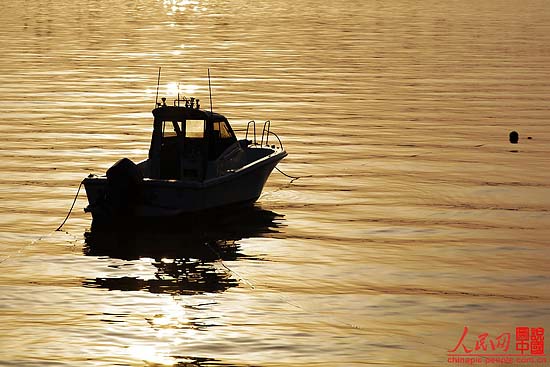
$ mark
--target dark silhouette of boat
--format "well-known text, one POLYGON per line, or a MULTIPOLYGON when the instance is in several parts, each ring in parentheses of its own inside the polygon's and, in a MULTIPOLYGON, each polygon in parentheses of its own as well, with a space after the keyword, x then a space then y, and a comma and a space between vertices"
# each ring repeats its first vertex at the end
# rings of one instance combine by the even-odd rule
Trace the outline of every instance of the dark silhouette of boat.
POLYGON ((279 138, 270 129, 270 122, 266 121, 263 125, 261 140, 256 138, 256 124, 253 120, 248 124, 245 138, 239 141, 225 116, 201 109, 197 99, 176 99, 173 106, 167 106, 165 98, 152 112, 154 117, 152 138, 148 158, 137 164, 126 158, 120 160, 107 170, 106 175, 91 175, 83 180, 89 203, 85 210, 91 213, 94 219, 101 218, 107 221, 120 217, 163 217, 203 211, 233 205, 253 202, 257 200, 272 170, 287 154, 279 138), (279 145, 269 145, 269 136, 274 136, 279 145), (249 140, 249 129, 252 125, 253 131, 249 140))

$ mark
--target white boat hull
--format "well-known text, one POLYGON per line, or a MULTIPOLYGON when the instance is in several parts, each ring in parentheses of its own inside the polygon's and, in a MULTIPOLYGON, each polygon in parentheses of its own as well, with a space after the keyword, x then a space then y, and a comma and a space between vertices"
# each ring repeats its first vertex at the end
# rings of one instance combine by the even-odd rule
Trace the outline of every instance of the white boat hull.
MULTIPOLYGON (((283 150, 278 150, 273 153, 244 167, 238 169, 221 176, 201 182, 191 181, 152 179, 145 178, 142 182, 141 197, 138 204, 132 212, 132 216, 145 217, 155 217, 179 215, 207 210, 242 203, 256 201, 260 196, 265 183, 270 174, 279 161, 288 154, 283 150)), ((108 181, 106 176, 90 176, 83 181, 86 191, 89 203, 86 211, 91 212, 94 219, 112 215, 102 204, 107 188, 108 181)))

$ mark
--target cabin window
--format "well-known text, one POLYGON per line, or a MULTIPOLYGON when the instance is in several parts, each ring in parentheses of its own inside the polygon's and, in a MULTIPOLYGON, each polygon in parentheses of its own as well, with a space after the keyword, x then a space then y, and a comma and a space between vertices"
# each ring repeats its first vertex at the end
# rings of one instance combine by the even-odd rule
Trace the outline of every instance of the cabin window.
POLYGON ((186 122, 185 135, 186 138, 203 138, 204 136, 204 121, 202 120, 187 120, 186 122))
POLYGON ((214 122, 213 125, 214 134, 215 138, 219 138, 224 139, 232 138, 232 135, 226 123, 222 121, 223 122, 214 122))
POLYGON ((181 126, 180 122, 176 121, 164 121, 163 124, 163 137, 170 137, 178 135, 181 131, 181 126))
POLYGON ((231 138, 232 136, 228 127, 226 123, 225 122, 221 122, 220 125, 220 137, 223 139, 231 138))
POLYGON ((211 139, 209 146, 209 159, 212 160, 217 158, 230 146, 235 142, 236 142, 236 138, 233 134, 228 125, 226 121, 216 121, 212 123, 213 129, 211 139))

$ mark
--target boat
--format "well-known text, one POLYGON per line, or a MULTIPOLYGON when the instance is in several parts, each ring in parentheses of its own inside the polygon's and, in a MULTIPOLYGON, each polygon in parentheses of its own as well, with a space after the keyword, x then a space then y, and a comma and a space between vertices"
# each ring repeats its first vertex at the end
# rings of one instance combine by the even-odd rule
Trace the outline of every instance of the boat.
POLYGON ((164 97, 153 109, 153 129, 148 158, 136 164, 126 157, 119 160, 102 175, 91 174, 83 180, 89 205, 84 209, 96 220, 110 221, 123 217, 144 218, 178 216, 255 202, 260 196, 266 181, 275 167, 287 154, 280 139, 271 129, 271 122, 267 121, 263 124, 261 139, 256 137, 256 121, 249 121, 244 139, 238 140, 227 118, 211 110, 200 109, 200 99, 179 97, 169 106, 164 97), (270 137, 274 137, 277 144, 270 144, 270 137))

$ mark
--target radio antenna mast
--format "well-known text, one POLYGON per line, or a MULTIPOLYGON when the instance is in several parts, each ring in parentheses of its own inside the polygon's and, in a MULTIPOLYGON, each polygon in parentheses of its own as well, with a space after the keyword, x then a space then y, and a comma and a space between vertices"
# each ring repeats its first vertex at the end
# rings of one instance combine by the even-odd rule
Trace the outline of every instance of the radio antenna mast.
POLYGON ((212 103, 212 93, 211 89, 210 74, 210 70, 208 67, 208 82, 209 90, 210 104, 210 108, 211 114, 213 113, 212 110, 213 110, 212 103))
POLYGON ((156 92, 155 105, 155 109, 158 105, 158 95, 160 82, 161 72, 161 67, 159 67, 158 74, 157 87, 156 92))

